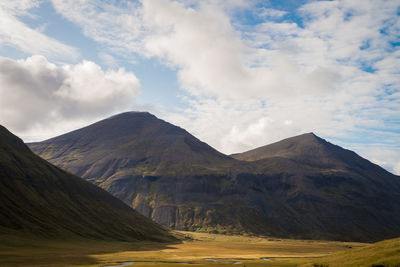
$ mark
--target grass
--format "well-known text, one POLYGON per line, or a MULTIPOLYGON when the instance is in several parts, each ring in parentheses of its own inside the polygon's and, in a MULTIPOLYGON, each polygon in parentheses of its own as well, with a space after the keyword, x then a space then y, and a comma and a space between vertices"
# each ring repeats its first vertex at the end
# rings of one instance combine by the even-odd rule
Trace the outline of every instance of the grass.
POLYGON ((328 266, 333 267, 338 266, 342 267, 351 266, 371 266, 400 267, 400 238, 392 239, 379 242, 366 247, 335 254, 323 258, 318 260, 314 260, 312 264, 307 264, 304 266, 328 266))
MULTIPOLYGON (((103 266, 108 264, 107 260, 101 261, 94 255, 111 254, 115 254, 117 258, 120 252, 128 251, 153 250, 158 250, 165 249, 167 244, 163 243, 147 242, 144 241, 132 242, 99 241, 97 240, 79 239, 63 241, 59 240, 49 240, 37 238, 33 239, 0 236, 1 243, 0 246, 0 266, 103 266)), ((119 261, 115 259, 109 263, 115 263, 119 261)))
POLYGON ((363 248, 368 244, 325 241, 293 240, 265 238, 245 236, 229 236, 214 234, 183 232, 176 233, 184 238, 184 242, 164 244, 147 242, 105 242, 85 240, 84 239, 64 242, 60 241, 49 241, 44 239, 28 240, 21 238, 14 238, 0 237, 0 240, 8 240, 0 243, 0 266, 98 266, 117 265, 124 262, 136 262, 131 266, 160 266, 164 267, 175 266, 182 266, 182 263, 189 263, 193 266, 257 266, 296 266, 306 263, 310 263, 321 257, 337 252, 352 250, 356 248, 363 248), (212 259, 217 261, 206 260, 212 259))

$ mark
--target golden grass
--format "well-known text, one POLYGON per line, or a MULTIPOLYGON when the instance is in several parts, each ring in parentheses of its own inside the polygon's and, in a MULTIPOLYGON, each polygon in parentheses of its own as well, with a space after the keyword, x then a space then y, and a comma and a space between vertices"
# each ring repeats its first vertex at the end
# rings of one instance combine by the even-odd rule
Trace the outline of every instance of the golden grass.
POLYGON ((316 259, 312 260, 312 263, 304 264, 304 266, 328 266, 332 267, 361 266, 375 266, 396 267, 400 267, 400 238, 392 239, 379 242, 366 247, 361 248, 324 257, 320 259, 316 259))
POLYGON ((0 266, 98 266, 117 265, 123 262, 136 262, 131 266, 161 266, 165 267, 174 266, 182 266, 182 263, 189 263, 193 266, 250 266, 254 267, 261 266, 296 266, 305 262, 310 262, 310 258, 314 259, 337 252, 352 250, 348 247, 357 248, 363 248, 368 244, 325 241, 295 240, 266 238, 242 236, 230 236, 214 234, 183 232, 177 234, 187 237, 184 242, 175 244, 164 244, 144 242, 129 243, 119 242, 105 242, 80 240, 60 242, 41 240, 33 240, 13 239, 0 244, 0 266), (268 261, 261 259, 268 257, 268 261), (205 259, 214 259, 216 262, 205 259), (242 264, 232 265, 239 262, 242 264))

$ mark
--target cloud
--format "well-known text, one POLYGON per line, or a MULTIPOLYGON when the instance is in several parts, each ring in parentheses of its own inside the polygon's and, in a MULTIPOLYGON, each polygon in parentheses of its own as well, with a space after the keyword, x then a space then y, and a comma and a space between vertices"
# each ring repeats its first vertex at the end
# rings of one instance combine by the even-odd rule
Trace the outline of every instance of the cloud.
POLYGON ((139 41, 143 34, 143 27, 141 21, 141 14, 137 3, 126 1, 80 1, 78 5, 75 0, 51 0, 56 11, 69 20, 81 27, 85 35, 102 44, 107 46, 112 51, 130 57, 132 52, 139 52, 141 45, 139 41))
POLYGON ((382 129, 392 130, 395 124, 389 123, 399 115, 399 71, 393 67, 399 64, 398 51, 390 44, 392 37, 384 32, 388 30, 398 33, 397 12, 398 3, 386 2, 367 1, 362 9, 346 1, 313 2, 302 7, 299 11, 304 21, 304 28, 294 23, 265 21, 244 34, 234 27, 228 12, 212 2, 204 2, 195 9, 181 2, 169 1, 144 2, 144 24, 150 27, 152 34, 145 38, 146 51, 151 55, 160 58, 177 69, 182 88, 192 96, 189 108, 183 111, 184 116, 171 114, 169 118, 176 123, 189 129, 198 136, 226 153, 237 152, 263 145, 293 135, 312 131, 328 139, 346 137, 355 139, 358 135, 367 129, 375 135, 399 141, 399 137, 389 135, 382 129), (388 88, 394 92, 387 95, 388 88))
POLYGON ((186 128, 200 138, 226 153, 237 152, 252 148, 293 135, 312 131, 332 141, 341 138, 354 141, 360 136, 365 137, 366 132, 381 142, 381 146, 400 142, 400 137, 392 134, 398 127, 398 118, 400 111, 400 81, 398 67, 400 63, 400 48, 394 44, 399 42, 400 25, 398 17, 399 2, 367 0, 310 1, 291 14, 271 8, 255 9, 251 1, 185 0, 180 1, 164 0, 141 1, 137 4, 96 1, 84 2, 77 6, 74 1, 53 0, 53 4, 58 12, 81 27, 86 35, 104 45, 110 55, 126 56, 128 51, 147 57, 157 58, 160 62, 176 70, 181 87, 189 107, 162 116, 186 128), (255 16, 254 25, 243 25, 236 15, 244 11, 255 16), (289 19, 296 15, 296 21, 289 19))
POLYGON ((245 86, 252 82, 251 75, 245 66, 242 52, 244 48, 240 39, 235 33, 228 16, 218 4, 210 4, 206 1, 200 3, 197 10, 192 9, 180 3, 161 0, 155 1, 143 1, 144 24, 152 33, 143 40, 144 45, 147 55, 161 58, 178 69, 178 76, 183 88, 196 96, 209 95, 225 95, 233 91, 232 97, 240 94, 245 86))
POLYGON ((116 68, 118 66, 117 61, 113 56, 107 53, 101 52, 100 54, 99 52, 99 57, 102 62, 107 66, 112 68, 116 68))
POLYGON ((4 0, 0 3, 0 7, 4 10, 7 10, 10 14, 15 15, 29 15, 28 10, 39 6, 39 1, 35 0, 19 0, 18 2, 11 0, 4 0))
POLYGON ((43 34, 40 29, 32 29, 22 22, 19 18, 21 16, 30 16, 28 12, 31 9, 39 6, 39 1, 21 0, 23 1, 9 1, 1 1, 0 6, 0 46, 16 47, 22 51, 29 54, 41 54, 53 59, 68 61, 77 59, 79 55, 77 49, 73 48, 43 34))
POLYGON ((0 116, 0 123, 16 133, 31 138, 30 135, 46 137, 50 134, 60 134, 67 130, 71 130, 96 119, 101 119, 111 114, 132 108, 134 98, 139 92, 139 82, 135 75, 122 69, 105 71, 93 62, 85 61, 75 65, 67 65, 57 66, 50 62, 45 57, 36 55, 23 60, 15 61, 4 57, 0 57, 0 116))
POLYGON ((287 14, 287 12, 285 11, 269 8, 261 8, 258 15, 261 17, 265 17, 269 18, 276 19, 280 18, 287 14))

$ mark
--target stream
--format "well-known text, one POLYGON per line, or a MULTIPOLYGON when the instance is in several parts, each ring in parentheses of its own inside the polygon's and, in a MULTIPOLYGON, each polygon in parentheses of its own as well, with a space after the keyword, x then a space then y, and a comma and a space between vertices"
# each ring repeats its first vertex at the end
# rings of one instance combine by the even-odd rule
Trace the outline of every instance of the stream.
POLYGON ((122 262, 121 264, 117 265, 109 265, 103 267, 122 267, 134 264, 134 262, 122 262))

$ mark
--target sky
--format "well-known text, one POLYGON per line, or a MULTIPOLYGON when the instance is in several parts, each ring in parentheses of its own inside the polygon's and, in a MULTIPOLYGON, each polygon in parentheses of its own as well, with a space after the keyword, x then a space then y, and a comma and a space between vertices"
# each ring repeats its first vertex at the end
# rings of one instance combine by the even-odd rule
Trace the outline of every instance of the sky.
POLYGON ((400 173, 400 0, 340 0, 334 1, 276 0, 139 0, 0 0, 0 123, 27 142, 43 140, 81 127, 124 111, 146 111, 183 128, 220 151, 227 154, 245 151, 303 133, 311 132, 331 142, 352 150, 396 174, 400 173))

